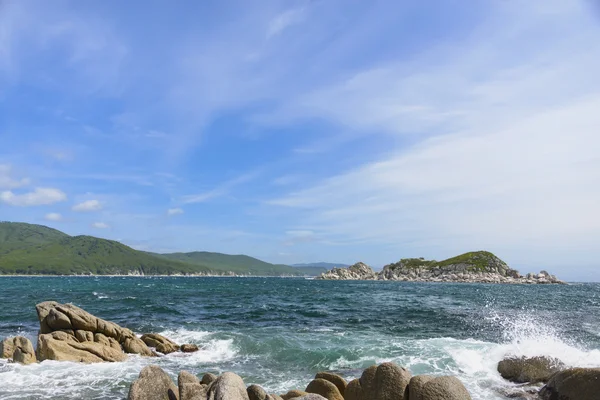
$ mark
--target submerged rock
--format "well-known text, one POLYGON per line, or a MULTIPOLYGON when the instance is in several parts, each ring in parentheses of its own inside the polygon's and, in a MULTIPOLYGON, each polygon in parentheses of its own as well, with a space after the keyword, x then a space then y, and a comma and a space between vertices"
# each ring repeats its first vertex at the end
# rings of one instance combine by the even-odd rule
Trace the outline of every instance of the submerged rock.
POLYGON ((554 374, 540 392, 540 398, 544 400, 598 400, 600 397, 600 368, 574 368, 561 371, 554 374))
POLYGON ((498 363, 497 369, 503 378, 516 383, 532 383, 547 382, 553 374, 565 368, 565 366, 559 359, 542 356, 529 358, 523 357, 518 358, 514 357, 506 358, 498 363))
POLYGON ((182 346, 181 344, 180 350, 185 353, 190 353, 194 352, 199 351, 199 347, 197 345, 193 344, 183 344, 182 346))
POLYGON ((5 338, 0 344, 0 358, 8 358, 16 362, 23 364, 29 364, 37 362, 34 348, 30 340, 22 336, 13 337, 5 338))
POLYGON ((151 365, 144 368, 140 373, 138 378, 131 384, 127 400, 165 400, 178 399, 178 389, 168 375, 159 367, 155 365, 151 365))

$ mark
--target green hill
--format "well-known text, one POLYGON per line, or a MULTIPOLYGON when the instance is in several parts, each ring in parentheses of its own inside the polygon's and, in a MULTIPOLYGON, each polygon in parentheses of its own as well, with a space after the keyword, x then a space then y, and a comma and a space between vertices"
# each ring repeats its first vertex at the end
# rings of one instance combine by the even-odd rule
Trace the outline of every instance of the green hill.
POLYGON ((204 252, 161 254, 150 253, 136 250, 116 241, 87 236, 71 236, 46 226, 11 222, 0 222, 0 274, 47 274, 52 275, 97 274, 101 275, 142 273, 146 275, 161 274, 205 274, 272 275, 276 276, 287 275, 303 275, 300 271, 288 266, 271 264, 248 256, 204 252))
POLYGON ((297 275, 302 274, 297 269, 284 265, 271 264, 246 255, 230 255, 219 253, 198 251, 199 252, 161 254, 153 254, 156 256, 171 260, 181 261, 195 265, 208 265, 215 270, 230 271, 237 274, 260 275, 266 276, 297 275))

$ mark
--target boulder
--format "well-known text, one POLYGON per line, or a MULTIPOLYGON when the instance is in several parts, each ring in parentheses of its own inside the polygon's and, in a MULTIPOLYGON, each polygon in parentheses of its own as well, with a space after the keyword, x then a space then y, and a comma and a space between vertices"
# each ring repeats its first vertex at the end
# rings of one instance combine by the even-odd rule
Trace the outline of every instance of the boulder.
POLYGON ((324 397, 329 400, 344 400, 336 385, 325 379, 318 378, 310 382, 305 390, 308 393, 313 393, 318 394, 324 397))
POLYGON ((269 396, 268 400, 283 400, 283 398, 276 394, 269 394, 269 396))
POLYGON ((178 399, 178 389, 168 375, 159 367, 155 365, 150 365, 141 370, 138 378, 131 384, 127 399, 128 400, 165 400, 178 399))
POLYGON ((142 335, 141 340, 148 346, 156 348, 156 350, 164 354, 167 354, 178 351, 181 347, 179 345, 167 338, 159 334, 153 333, 142 335))
POLYGON ((333 373, 327 372, 320 372, 316 374, 315 379, 324 379, 334 384, 337 388, 342 396, 344 396, 345 390, 347 386, 347 383, 345 379, 338 375, 333 373))
POLYGON ((247 388, 247 391, 249 399, 250 400, 266 400, 268 399, 268 395, 263 388, 258 385, 252 385, 247 388))
POLYGON ((540 398, 544 400, 597 400, 600 396, 600 368, 574 368, 561 371, 552 376, 548 382, 540 392, 540 398))
POLYGON ((244 383, 241 377, 231 372, 225 372, 216 379, 209 387, 207 400, 249 400, 248 394, 244 383))
POLYGON ((296 397, 290 400, 327 400, 326 398, 318 394, 310 393, 300 397, 296 397))
POLYGON ((207 374, 204 374, 201 380, 201 383, 206 385, 210 384, 216 380, 217 378, 218 377, 214 374, 210 373, 205 373, 207 374))
POLYGON ((199 350, 199 348, 197 345, 193 344, 183 344, 182 346, 181 344, 180 350, 185 353, 190 353, 195 352, 199 350))
POLYGON ((123 349, 126 353, 135 354, 139 354, 143 356, 153 356, 155 355, 147 346, 142 340, 136 337, 127 337, 122 344, 123 349))
POLYGON ((37 359, 40 361, 46 360, 69 361, 89 363, 107 361, 111 362, 120 361, 124 361, 127 357, 123 352, 112 347, 93 342, 79 342, 75 337, 64 332, 57 331, 49 334, 41 334, 38 336, 37 353, 37 359))
POLYGON ((16 362, 23 364, 29 364, 37 362, 34 348, 30 340, 22 336, 17 336, 4 339, 0 344, 0 358, 9 358, 16 362))
POLYGON ((426 382, 423 386, 421 392, 421 400, 471 400, 471 396, 460 380, 453 376, 440 376, 426 382))
MULTIPOLYGON (((151 356, 155 355, 142 340, 138 338, 131 330, 122 327, 112 322, 103 320, 72 304, 62 304, 52 301, 37 303, 36 308, 40 325, 40 335, 53 334, 59 332, 72 336, 72 340, 54 336, 53 339, 66 341, 70 343, 74 341, 82 344, 87 343, 96 343, 101 346, 123 353, 124 352, 138 354, 145 356, 151 356)), ((69 359, 74 362, 78 357, 88 362, 97 362, 99 357, 86 357, 78 353, 69 359)), ((97 346, 90 345, 87 350, 94 354, 98 353, 97 346)), ((49 357, 56 352, 42 352, 44 357, 49 357)), ((112 360, 117 359, 109 354, 105 355, 112 360)), ((173 343, 164 337, 164 343, 173 343)), ((107 350, 101 353, 111 353, 107 350)), ((44 338, 46 342, 50 338, 44 338)), ((99 358, 105 358, 102 354, 99 358)))
POLYGON ((565 366, 559 359, 542 356, 529 358, 523 357, 518 358, 514 357, 506 358, 498 363, 497 370, 503 378, 516 383, 532 383, 547 382, 553 374, 565 368, 565 366))
POLYGON ((420 375, 418 376, 413 376, 410 380, 409 384, 405 393, 405 399, 416 400, 422 400, 422 390, 424 385, 435 378, 433 376, 425 375, 420 375))
POLYGON ((208 389, 207 385, 202 385, 199 380, 196 376, 186 371, 181 371, 178 376, 179 400, 205 400, 207 395, 207 391, 208 389))
POLYGON ((345 395, 345 400, 407 400, 404 396, 405 391, 411 379, 411 375, 409 371, 392 363, 384 363, 378 366, 371 366, 364 371, 360 379, 351 381, 346 388, 345 395))
POLYGON ((281 398, 284 400, 288 400, 304 396, 309 395, 306 392, 298 390, 292 390, 290 391, 289 391, 285 394, 281 395, 281 398))

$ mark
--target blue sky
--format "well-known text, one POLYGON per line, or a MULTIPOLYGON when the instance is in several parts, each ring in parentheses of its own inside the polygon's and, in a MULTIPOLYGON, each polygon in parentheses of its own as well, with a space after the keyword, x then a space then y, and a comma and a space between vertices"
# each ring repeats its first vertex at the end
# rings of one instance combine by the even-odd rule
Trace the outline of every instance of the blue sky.
POLYGON ((378 267, 403 257, 445 258, 468 250, 489 249, 523 272, 545 268, 569 279, 600 280, 597 257, 600 238, 600 41, 600 9, 591 1, 323 1, 130 2, 22 1, 0 1, 0 219, 45 224, 72 234, 89 234, 119 240, 138 249, 161 251, 204 250, 247 254, 278 263, 325 261, 351 263, 362 260, 378 267))

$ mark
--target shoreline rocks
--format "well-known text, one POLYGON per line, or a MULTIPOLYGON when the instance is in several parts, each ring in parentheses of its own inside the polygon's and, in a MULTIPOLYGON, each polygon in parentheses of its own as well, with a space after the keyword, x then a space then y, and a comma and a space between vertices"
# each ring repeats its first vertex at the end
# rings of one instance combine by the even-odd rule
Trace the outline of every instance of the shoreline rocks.
POLYGON ((199 350, 198 346, 193 344, 186 344, 182 346, 163 336, 155 333, 144 334, 140 339, 132 330, 120 326, 115 323, 101 319, 72 304, 63 304, 53 301, 46 301, 36 305, 40 328, 35 351, 32 344, 27 338, 20 336, 4 339, 0 344, 0 358, 7 358, 23 364, 28 364, 46 360, 67 361, 88 363, 103 362, 117 362, 127 360, 127 354, 136 354, 147 357, 155 357, 159 355, 151 348, 162 354, 168 354, 175 351, 194 352, 199 350))
POLYGON ((131 384, 127 400, 267 400, 470 400, 471 396, 460 380, 451 376, 412 376, 408 370, 393 363, 384 363, 372 366, 364 370, 360 378, 347 383, 345 379, 338 375, 330 372, 319 372, 304 390, 291 390, 284 394, 268 394, 261 386, 253 384, 247 387, 241 377, 231 372, 225 372, 217 377, 211 374, 205 374, 200 381, 197 376, 185 371, 179 373, 177 386, 164 371, 155 365, 146 366, 140 373, 138 378, 131 384))
POLYGON ((488 283, 517 284, 566 284, 563 281, 545 271, 535 274, 530 273, 524 276, 491 253, 482 251, 468 253, 442 261, 426 260, 422 258, 403 259, 396 263, 386 265, 381 272, 377 273, 369 266, 361 262, 355 264, 347 268, 335 268, 320 275, 315 279, 328 280, 380 280, 422 282, 488 283))

